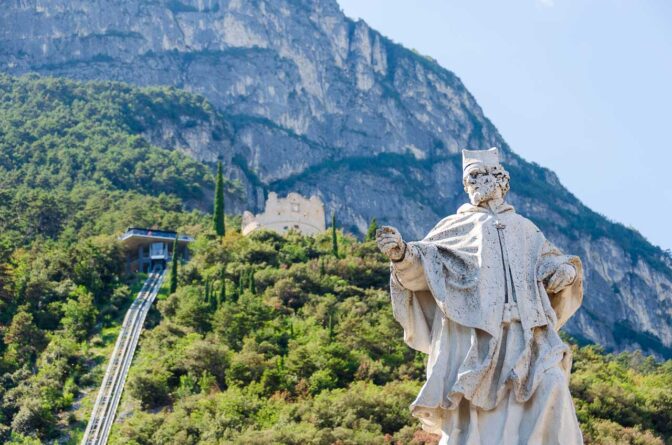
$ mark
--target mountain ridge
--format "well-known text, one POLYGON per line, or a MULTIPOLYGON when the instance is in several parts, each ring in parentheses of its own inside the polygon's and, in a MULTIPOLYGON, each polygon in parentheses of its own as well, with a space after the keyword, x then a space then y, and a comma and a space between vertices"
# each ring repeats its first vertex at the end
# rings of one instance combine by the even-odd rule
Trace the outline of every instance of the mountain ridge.
POLYGON ((638 234, 591 211, 563 187, 555 174, 515 155, 456 74, 386 38, 362 22, 346 18, 335 1, 172 1, 97 2, 46 0, 12 1, 0 15, 0 70, 14 76, 30 72, 81 80, 108 79, 143 85, 168 85, 203 95, 213 106, 212 114, 188 121, 159 121, 146 126, 141 133, 155 146, 178 149, 201 161, 223 160, 228 177, 241 182, 246 198, 240 206, 259 211, 269 191, 318 194, 347 230, 363 234, 371 217, 399 227, 408 239, 419 238, 442 217, 453 212, 464 199, 461 183, 459 148, 502 147, 504 166, 512 173, 511 203, 524 215, 529 217, 563 250, 581 256, 587 269, 585 306, 566 327, 571 335, 618 350, 639 347, 662 356, 672 356, 672 269, 670 258, 638 234))

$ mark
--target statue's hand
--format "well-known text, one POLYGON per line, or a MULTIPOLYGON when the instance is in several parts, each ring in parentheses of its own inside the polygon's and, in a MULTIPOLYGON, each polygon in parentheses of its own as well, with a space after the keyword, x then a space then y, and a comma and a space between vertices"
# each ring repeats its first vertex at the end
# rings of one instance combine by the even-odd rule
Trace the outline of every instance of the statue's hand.
POLYGON ((389 258, 394 261, 398 261, 404 256, 406 248, 406 244, 403 240, 399 232, 396 228, 389 226, 383 226, 376 231, 376 239, 379 249, 389 258))
POLYGON ((576 269, 570 264, 565 263, 561 264, 551 276, 546 287, 547 292, 552 293, 556 293, 573 283, 576 278, 576 269))

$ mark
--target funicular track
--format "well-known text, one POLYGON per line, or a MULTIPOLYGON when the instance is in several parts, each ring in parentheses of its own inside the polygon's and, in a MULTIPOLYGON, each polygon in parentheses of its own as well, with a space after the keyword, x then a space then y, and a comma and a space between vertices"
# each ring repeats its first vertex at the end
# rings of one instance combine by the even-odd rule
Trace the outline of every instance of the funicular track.
POLYGON ((157 295, 165 276, 165 270, 157 266, 150 274, 137 296, 126 313, 114 350, 111 356, 86 429, 82 441, 82 445, 106 444, 122 394, 125 382, 147 313, 157 295))

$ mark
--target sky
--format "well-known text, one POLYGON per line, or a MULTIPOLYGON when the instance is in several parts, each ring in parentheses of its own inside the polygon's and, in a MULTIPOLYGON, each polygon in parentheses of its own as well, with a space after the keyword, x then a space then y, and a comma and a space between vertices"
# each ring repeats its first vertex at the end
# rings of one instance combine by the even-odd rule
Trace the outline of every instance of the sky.
POLYGON ((515 152, 524 157, 556 172, 562 183, 586 205, 613 220, 635 228, 653 243, 665 249, 672 249, 672 51, 672 1, 666 0, 338 0, 345 14, 354 19, 361 18, 373 28, 395 41, 432 57, 459 77, 515 152))

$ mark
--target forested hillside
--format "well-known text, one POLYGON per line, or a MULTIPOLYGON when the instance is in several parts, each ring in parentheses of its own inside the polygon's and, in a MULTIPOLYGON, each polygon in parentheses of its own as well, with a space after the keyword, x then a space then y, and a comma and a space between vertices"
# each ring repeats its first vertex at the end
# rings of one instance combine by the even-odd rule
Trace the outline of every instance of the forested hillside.
MULTIPOLYGON (((413 444, 436 443, 436 438, 418 430, 418 422, 409 416, 408 408, 425 378, 424 356, 403 344, 403 332, 392 316, 388 293, 389 265, 372 241, 359 242, 338 232, 338 257, 333 252, 331 234, 325 233, 313 238, 293 234, 283 237, 271 232, 257 232, 248 237, 230 231, 222 240, 201 236, 195 246, 195 258, 180 271, 178 292, 157 303, 161 322, 145 335, 131 374, 122 412, 132 413, 113 429, 113 444, 225 443, 246 444, 413 444)), ((575 349, 576 359, 571 387, 588 444, 663 444, 663 438, 672 439, 672 361, 660 365, 640 354, 604 355, 594 348, 575 349)))
MULTIPOLYGON (((392 318, 387 291, 388 266, 371 241, 360 241, 338 229, 335 253, 330 232, 315 237, 279 236, 265 231, 243 238, 237 230, 239 219, 233 212, 227 221, 228 234, 220 239, 213 235, 209 213, 214 165, 199 163, 175 150, 156 147, 147 141, 153 123, 171 121, 181 124, 213 113, 204 100, 170 89, 138 89, 115 83, 77 83, 53 79, 0 77, 0 396, 0 442, 14 444, 79 443, 123 315, 143 278, 122 276, 123 256, 115 235, 130 225, 175 229, 196 236, 193 259, 180 267, 178 291, 171 295, 164 289, 144 332, 110 442, 119 444, 274 443, 312 444, 431 443, 436 440, 419 431, 407 408, 424 378, 424 357, 403 345, 401 329, 392 318)), ((595 347, 576 348, 572 390, 588 444, 672 444, 672 362, 658 363, 639 354, 604 355, 595 347)), ((227 202, 234 202, 241 191, 239 182, 228 181, 227 202)))
MULTIPOLYGON (((132 296, 130 284, 122 280, 123 255, 114 235, 131 225, 187 228, 204 222, 203 212, 185 210, 184 202, 202 198, 214 185, 211 168, 179 153, 154 147, 138 134, 138 122, 129 116, 185 116, 203 109, 204 105, 191 96, 160 89, 140 91, 116 84, 78 84, 50 79, 14 79, 0 75, 0 442, 6 439, 10 430, 27 432, 43 438, 57 436, 58 414, 76 399, 80 385, 98 383, 86 379, 90 364, 86 342, 91 334, 115 323, 132 296)), ((236 196, 235 184, 228 183, 230 195, 236 196)))

